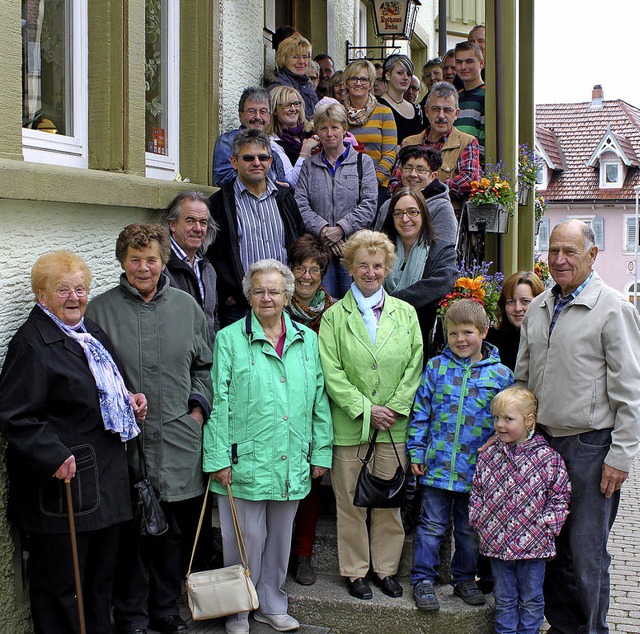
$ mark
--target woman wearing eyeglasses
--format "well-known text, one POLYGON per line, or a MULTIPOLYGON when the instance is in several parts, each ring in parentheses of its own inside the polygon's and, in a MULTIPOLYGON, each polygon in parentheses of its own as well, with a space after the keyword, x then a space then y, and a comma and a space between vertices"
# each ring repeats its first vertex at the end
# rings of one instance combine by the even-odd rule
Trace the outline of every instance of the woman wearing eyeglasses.
POLYGON ((347 88, 348 95, 343 103, 347 110, 349 130, 365 148, 365 152, 374 162, 379 189, 378 206, 386 199, 390 175, 396 158, 397 130, 394 116, 390 108, 378 102, 373 93, 373 84, 376 78, 376 73, 373 64, 367 60, 358 60, 350 63, 344 71, 342 78, 347 88))
MULTIPOLYGON (((298 621, 288 614, 288 597, 284 589, 289 559, 293 523, 298 504, 310 491, 312 479, 320 479, 331 465, 332 424, 320 361, 316 334, 304 325, 294 323, 284 309, 291 301, 295 282, 291 270, 275 259, 263 259, 251 265, 242 281, 243 292, 252 309, 247 316, 219 332, 215 340, 212 380, 216 387, 211 416, 204 429, 203 470, 214 474, 211 490, 217 493, 225 566, 239 564, 240 560, 226 486, 231 485, 238 517, 245 539, 251 576, 257 591, 260 606, 253 619, 280 631, 292 631, 299 627, 298 621)), ((227 618, 226 633, 248 633, 250 629, 247 611, 227 618)))
POLYGON ((300 94, 304 102, 304 111, 307 119, 312 119, 315 106, 319 99, 305 72, 311 58, 312 44, 301 35, 296 33, 282 41, 277 50, 275 58, 276 74, 274 81, 266 87, 270 93, 275 87, 280 85, 294 87, 300 94))
POLYGON ((333 103, 327 106, 320 105, 314 119, 314 127, 322 145, 322 151, 304 162, 296 188, 295 197, 307 231, 321 238, 333 256, 327 268, 323 282, 329 293, 336 298, 342 298, 351 286, 351 277, 340 261, 344 241, 355 232, 370 225, 376 210, 378 191, 374 165, 371 158, 354 150, 352 144, 344 141, 348 123, 347 113, 342 105, 333 103))
POLYGON ((287 86, 277 86, 270 93, 270 100, 272 116, 266 131, 270 138, 272 151, 279 156, 284 167, 286 181, 292 188, 296 186, 302 165, 305 159, 310 157, 319 144, 318 140, 312 136, 313 125, 307 121, 304 112, 304 105, 300 93, 294 88, 287 86))
POLYGON ((391 295, 410 303, 417 311, 424 343, 425 361, 432 352, 428 345, 429 333, 435 322, 436 313, 439 302, 452 290, 456 277, 456 254, 454 245, 436 236, 433 230, 432 221, 424 197, 420 192, 409 187, 403 187, 395 193, 390 203, 388 213, 383 230, 395 244, 397 257, 384 283, 385 290, 391 295))
POLYGON ((421 133, 424 128, 422 112, 420 107, 407 101, 404 97, 406 90, 410 87, 414 69, 414 65, 406 55, 391 55, 384 60, 383 71, 386 82, 386 92, 377 100, 382 104, 391 108, 397 128, 397 140, 399 145, 406 137, 421 133))

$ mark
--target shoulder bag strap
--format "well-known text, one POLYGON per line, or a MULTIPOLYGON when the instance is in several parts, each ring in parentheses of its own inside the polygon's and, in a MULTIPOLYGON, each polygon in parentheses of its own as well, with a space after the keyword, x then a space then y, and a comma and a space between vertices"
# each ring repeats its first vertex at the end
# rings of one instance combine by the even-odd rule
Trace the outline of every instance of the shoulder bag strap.
MULTIPOLYGON (((378 434, 379 429, 376 429, 370 441, 368 449, 364 459, 361 459, 358 455, 357 457, 360 462, 365 465, 369 463, 372 458, 374 452, 376 441, 378 434)), ((397 448, 393 439, 390 428, 389 431, 389 437, 395 453, 399 466, 403 466, 398 453, 397 448)))

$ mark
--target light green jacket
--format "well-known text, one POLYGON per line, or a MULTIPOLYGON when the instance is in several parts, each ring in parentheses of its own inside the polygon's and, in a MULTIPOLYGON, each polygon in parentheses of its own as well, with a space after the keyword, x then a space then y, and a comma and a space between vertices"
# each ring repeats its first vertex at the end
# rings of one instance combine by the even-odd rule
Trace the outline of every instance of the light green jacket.
MULTIPOLYGON (((368 440, 370 429, 370 411, 372 405, 386 406, 400 415, 392 428, 394 442, 405 442, 408 419, 421 376, 423 356, 422 337, 415 309, 407 303, 386 294, 374 347, 352 294, 349 290, 344 298, 325 312, 320 324, 319 345, 326 386, 330 399, 334 430, 334 445, 352 446, 368 440)), ((378 442, 389 442, 388 433, 379 433, 378 442)))
MULTIPOLYGON (((286 338, 281 359, 269 343, 255 315, 251 312, 249 318, 242 319, 220 331, 215 339, 212 378, 214 389, 212 413, 204 428, 204 472, 214 472, 232 466, 232 493, 239 498, 249 500, 300 500, 309 493, 311 481, 311 466, 331 467, 333 438, 330 410, 318 353, 317 336, 312 330, 300 324, 294 324, 285 312, 286 338)), ((214 480, 210 490, 225 494, 227 490, 214 480)))

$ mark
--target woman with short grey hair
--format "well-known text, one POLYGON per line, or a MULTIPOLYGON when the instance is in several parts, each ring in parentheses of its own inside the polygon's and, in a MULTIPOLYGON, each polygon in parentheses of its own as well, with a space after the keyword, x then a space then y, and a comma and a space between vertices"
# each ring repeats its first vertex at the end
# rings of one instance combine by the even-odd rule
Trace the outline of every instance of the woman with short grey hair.
MULTIPOLYGON (((231 484, 239 523, 244 533, 249 566, 261 608, 254 613, 254 619, 279 631, 290 631, 299 628, 299 622, 288 614, 288 597, 284 589, 291 546, 293 524, 299 501, 309 494, 312 479, 321 477, 331 467, 332 425, 319 357, 316 333, 304 325, 294 323, 284 310, 294 293, 294 276, 287 266, 274 259, 263 259, 250 266, 242 281, 242 289, 252 309, 248 315, 220 331, 215 340, 212 380, 216 387, 211 417, 204 427, 203 470, 212 474, 211 490, 217 494, 225 566, 241 563, 226 486, 231 484)), ((248 633, 250 629, 247 611, 227 618, 226 633, 248 633)))

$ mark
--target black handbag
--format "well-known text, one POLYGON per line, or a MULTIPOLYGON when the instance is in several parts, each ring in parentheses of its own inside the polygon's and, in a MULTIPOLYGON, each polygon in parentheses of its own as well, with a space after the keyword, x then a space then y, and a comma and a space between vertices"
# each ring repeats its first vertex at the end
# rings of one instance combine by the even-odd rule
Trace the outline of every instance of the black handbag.
POLYGON ((132 493, 133 519, 136 532, 141 536, 160 536, 168 530, 168 524, 160 504, 158 494, 148 478, 146 462, 140 437, 137 435, 137 446, 142 478, 133 484, 132 493))
POLYGON ((399 464, 393 477, 387 480, 372 474, 367 465, 373 457, 378 431, 377 429, 371 438, 368 450, 364 459, 358 458, 363 464, 355 487, 353 505, 359 507, 386 508, 398 508, 403 504, 406 482, 406 471, 402 464, 390 431, 389 436, 399 464))

